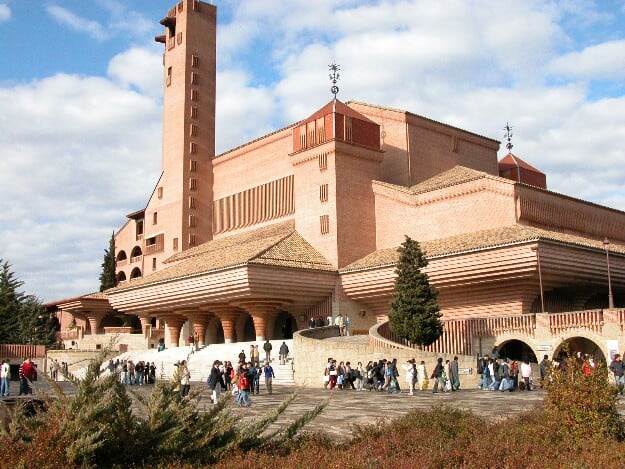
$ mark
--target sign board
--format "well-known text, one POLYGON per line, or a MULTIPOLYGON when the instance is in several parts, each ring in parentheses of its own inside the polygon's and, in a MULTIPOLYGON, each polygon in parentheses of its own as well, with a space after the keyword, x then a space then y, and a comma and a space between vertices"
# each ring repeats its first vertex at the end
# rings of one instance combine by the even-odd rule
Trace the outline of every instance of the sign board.
POLYGON ((468 375, 472 374, 472 368, 459 368, 458 371, 459 375, 468 375))
POLYGON ((608 340, 606 341, 607 345, 607 349, 609 354, 609 358, 611 362, 612 361, 614 357, 614 355, 618 353, 618 349, 619 343, 618 345, 618 340, 608 340))
POLYGON ((553 350, 553 346, 551 345, 537 345, 536 347, 536 351, 551 351, 553 350))

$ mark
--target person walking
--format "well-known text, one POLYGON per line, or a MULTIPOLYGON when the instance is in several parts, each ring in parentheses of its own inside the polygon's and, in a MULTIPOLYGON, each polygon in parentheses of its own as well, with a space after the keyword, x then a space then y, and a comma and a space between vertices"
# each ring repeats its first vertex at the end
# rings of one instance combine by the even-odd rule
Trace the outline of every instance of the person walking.
POLYGON ((265 379, 266 388, 268 392, 268 394, 272 394, 272 381, 274 377, 275 379, 275 374, 273 369, 271 366, 269 361, 266 361, 264 366, 263 368, 263 372, 265 379))
POLYGON ((286 343, 283 341, 282 345, 281 345, 279 350, 280 364, 283 365, 285 364, 289 353, 289 349, 286 343))
POLYGON ((443 392, 444 390, 444 382, 442 377, 444 372, 443 359, 439 357, 432 373, 431 377, 434 381, 433 389, 432 393, 438 393, 438 388, 440 383, 443 392))
POLYGON ((263 349, 265 353, 265 361, 267 362, 271 362, 271 357, 272 345, 269 340, 270 339, 267 339, 263 346, 263 349))
POLYGON ((9 396, 10 386, 10 362, 7 358, 6 360, 2 360, 2 363, 0 367, 0 396, 3 397, 9 396))

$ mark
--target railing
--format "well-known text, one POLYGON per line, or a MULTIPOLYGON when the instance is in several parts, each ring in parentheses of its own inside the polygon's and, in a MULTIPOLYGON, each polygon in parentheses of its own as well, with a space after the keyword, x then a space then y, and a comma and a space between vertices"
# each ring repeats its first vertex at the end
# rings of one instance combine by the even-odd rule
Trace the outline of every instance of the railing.
POLYGON ((586 311, 582 311, 568 312, 549 314, 549 327, 552 334, 556 335, 566 330, 571 329, 584 328, 589 329, 600 334, 603 324, 603 310, 588 310, 586 311))
MULTIPOLYGON (((509 333, 516 333, 534 337, 536 329, 536 314, 524 314, 511 316, 484 318, 471 318, 447 321, 443 321, 444 331, 440 338, 431 345, 420 348, 424 351, 446 354, 460 354, 471 355, 473 351, 473 341, 478 338, 485 337, 494 337, 509 333)), ((604 310, 587 310, 582 311, 555 313, 547 313, 548 325, 551 334, 557 336, 570 329, 587 329, 601 334, 604 323, 604 310)), ((383 346, 387 347, 402 346, 418 349, 419 347, 406 339, 398 336, 390 330, 389 321, 377 325, 377 334, 370 333, 370 345, 375 346, 383 346)), ((625 310, 609 310, 606 314, 609 322, 618 323, 622 331, 625 329, 625 310)))
POLYGON ((124 259, 116 261, 116 267, 121 267, 125 266, 128 262, 128 259, 124 259))
POLYGON ((45 345, 9 344, 0 344, 0 356, 7 358, 17 358, 21 359, 28 358, 42 358, 46 356, 46 349, 45 345))
POLYGON ((133 263, 140 262, 142 258, 142 255, 138 255, 140 256, 135 256, 130 258, 130 262, 131 264, 133 263))
POLYGON ((107 334, 131 334, 133 331, 132 327, 104 327, 104 333, 107 334))
POLYGON ((58 341, 69 340, 77 340, 78 338, 78 331, 77 329, 73 329, 71 330, 61 331, 57 332, 56 336, 58 341))

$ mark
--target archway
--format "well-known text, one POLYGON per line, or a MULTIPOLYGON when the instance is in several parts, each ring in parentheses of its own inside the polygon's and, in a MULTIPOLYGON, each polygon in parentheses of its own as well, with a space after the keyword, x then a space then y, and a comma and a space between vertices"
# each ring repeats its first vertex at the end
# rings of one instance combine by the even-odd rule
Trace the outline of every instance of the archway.
POLYGON ((127 259, 126 251, 122 250, 118 253, 116 260, 118 261, 122 261, 127 259))
POLYGON ((292 339, 293 333, 298 330, 297 323, 294 317, 287 311, 281 311, 277 317, 275 321, 274 326, 272 333, 272 339, 292 339))
POLYGON ((554 357, 558 357, 565 352, 571 357, 576 356, 579 352, 582 356, 588 354, 593 356, 596 362, 601 361, 605 362, 606 360, 604 353, 599 346, 593 340, 583 337, 576 336, 578 337, 572 337, 563 341, 554 352, 554 357))
POLYGON ((249 315, 245 314, 245 320, 243 330, 243 335, 241 339, 236 341, 244 341, 242 342, 255 341, 256 339, 256 332, 254 326, 253 318, 249 315))
POLYGON ((132 271, 130 277, 132 279, 141 277, 141 272, 139 268, 137 267, 135 267, 132 271))
POLYGON ((124 271, 119 271, 117 275, 117 283, 121 282, 126 280, 126 275, 124 271))
POLYGON ((140 247, 139 246, 135 246, 132 250, 131 253, 131 259, 134 258, 138 257, 142 255, 142 251, 140 247))
POLYGON ((538 363, 535 353, 528 344, 520 340, 513 339, 502 343, 497 348, 499 352, 500 358, 507 358, 511 360, 524 361, 528 360, 529 363, 538 363))

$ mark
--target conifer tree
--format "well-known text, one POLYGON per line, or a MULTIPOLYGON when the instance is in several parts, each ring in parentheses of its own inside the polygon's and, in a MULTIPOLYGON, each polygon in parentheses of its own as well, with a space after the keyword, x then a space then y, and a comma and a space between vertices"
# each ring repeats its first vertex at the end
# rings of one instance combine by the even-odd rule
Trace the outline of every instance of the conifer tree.
POLYGON ((109 248, 105 250, 102 266, 102 271, 99 278, 100 282, 100 290, 101 292, 105 290, 116 286, 116 270, 115 247, 115 243, 114 232, 111 236, 109 243, 109 248))
POLYGON ((430 284, 427 274, 420 271, 429 264, 418 242, 406 236, 406 240, 398 250, 400 256, 396 272, 397 276, 395 298, 391 305, 391 311, 389 315, 390 328, 396 334, 421 347, 430 345, 442 335, 443 329, 440 310, 437 300, 437 294, 430 284))

